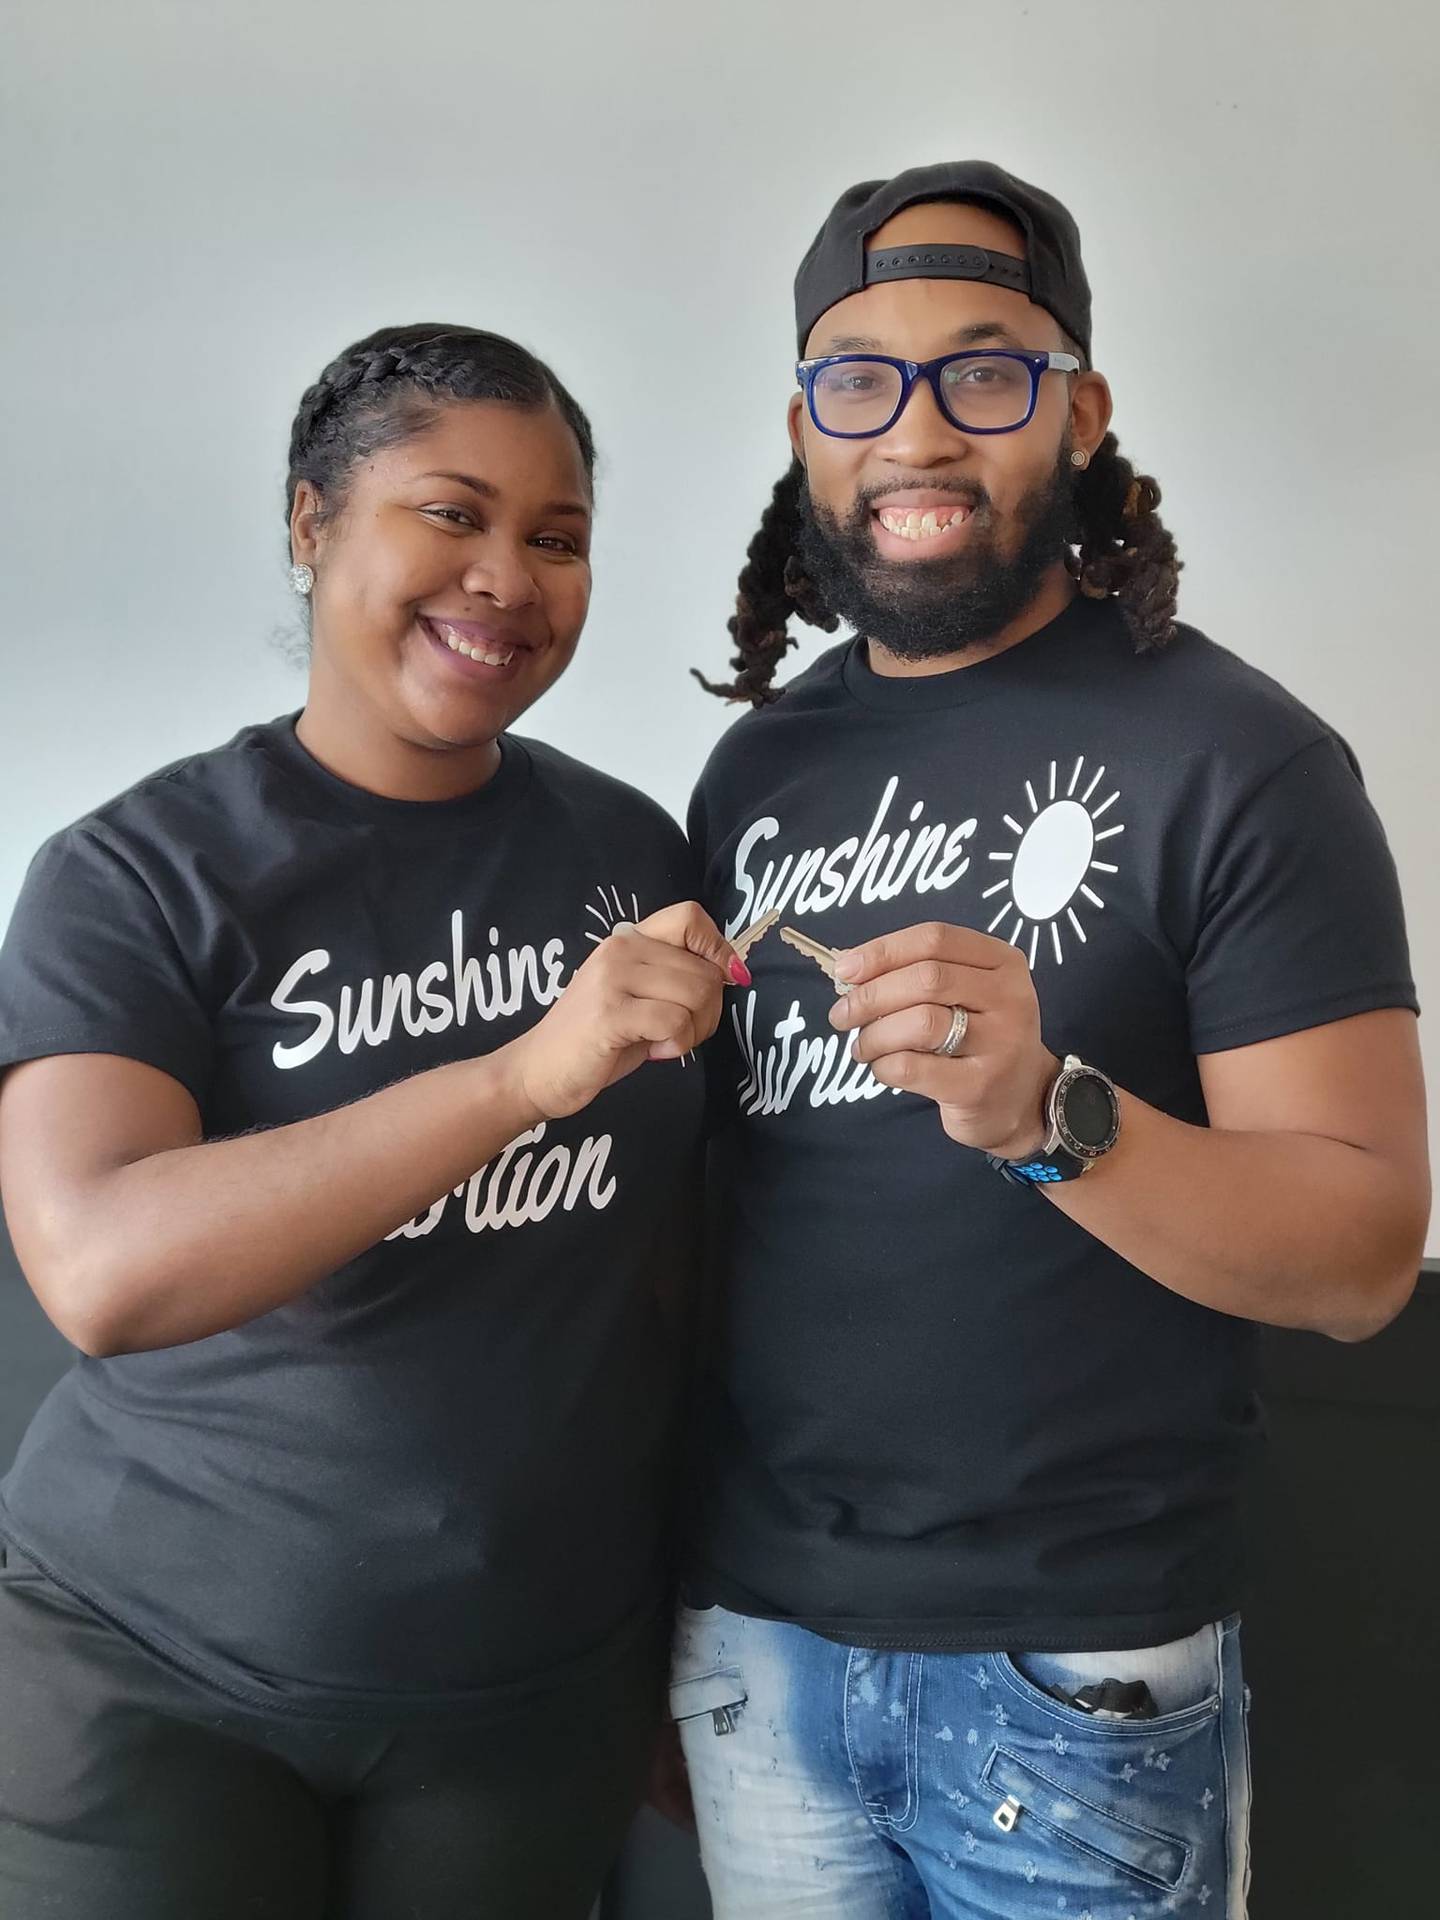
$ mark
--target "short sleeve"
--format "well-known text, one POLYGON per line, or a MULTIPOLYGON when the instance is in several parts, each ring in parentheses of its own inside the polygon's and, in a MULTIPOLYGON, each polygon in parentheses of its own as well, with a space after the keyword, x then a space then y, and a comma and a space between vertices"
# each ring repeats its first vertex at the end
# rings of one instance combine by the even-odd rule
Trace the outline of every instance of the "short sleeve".
POLYGON ((214 1052, 213 1030, 171 928, 151 888, 127 856, 88 824, 67 829, 44 846, 30 867, 0 952, 0 1071, 26 1060, 61 1054, 102 1053, 137 1059, 173 1076, 203 1105, 214 1052))
POLYGON ((1385 835, 1348 749, 1335 735, 1327 735, 1298 752, 1238 807, 1221 838, 1205 888, 1198 932, 1186 971, 1192 1047, 1196 1054, 1229 1050, 1380 1008, 1403 1007, 1418 1011, 1397 876, 1385 835))

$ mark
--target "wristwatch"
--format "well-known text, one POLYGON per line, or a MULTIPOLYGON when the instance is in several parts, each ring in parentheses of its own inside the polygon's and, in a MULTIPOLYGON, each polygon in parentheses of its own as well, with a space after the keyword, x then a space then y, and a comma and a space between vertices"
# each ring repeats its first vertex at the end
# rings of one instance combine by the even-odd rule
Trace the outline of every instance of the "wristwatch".
POLYGON ((992 1166, 1011 1183, 1030 1187, 1062 1183, 1078 1178, 1114 1147, 1121 1127, 1117 1091, 1107 1076, 1074 1055, 1067 1055, 1045 1101, 1048 1132, 1039 1149, 1017 1161, 987 1155, 992 1166))

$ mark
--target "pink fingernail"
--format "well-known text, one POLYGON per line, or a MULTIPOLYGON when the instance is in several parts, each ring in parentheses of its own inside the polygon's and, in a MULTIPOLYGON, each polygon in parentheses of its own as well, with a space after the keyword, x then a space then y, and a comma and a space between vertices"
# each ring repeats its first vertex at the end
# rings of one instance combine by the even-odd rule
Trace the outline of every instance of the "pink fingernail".
POLYGON ((735 986, 748 987, 753 986, 753 977, 744 960, 738 955, 733 955, 729 962, 727 975, 735 986))

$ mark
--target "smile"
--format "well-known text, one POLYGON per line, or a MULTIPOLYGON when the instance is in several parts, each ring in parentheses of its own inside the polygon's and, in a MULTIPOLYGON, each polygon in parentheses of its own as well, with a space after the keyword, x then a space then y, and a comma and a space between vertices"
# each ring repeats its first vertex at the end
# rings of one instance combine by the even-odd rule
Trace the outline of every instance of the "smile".
POLYGON ((912 541, 929 540, 959 528, 971 517, 972 508, 963 506, 918 509, 899 507, 877 509, 874 517, 888 533, 912 541))
POLYGON ((450 653, 478 666, 493 670, 502 670, 510 667, 519 654, 529 650, 519 644, 488 633, 482 627, 469 623, 450 622, 432 617, 420 616, 420 624, 432 642, 447 649, 450 653))

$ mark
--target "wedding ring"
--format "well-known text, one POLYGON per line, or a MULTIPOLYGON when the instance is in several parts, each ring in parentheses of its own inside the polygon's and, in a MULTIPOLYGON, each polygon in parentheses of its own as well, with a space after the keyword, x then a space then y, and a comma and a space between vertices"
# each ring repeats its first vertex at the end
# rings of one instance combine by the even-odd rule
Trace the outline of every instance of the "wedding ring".
POLYGON ((948 1058, 956 1057, 967 1033, 969 1016, 965 1007, 957 1006, 952 1011, 950 1027, 944 1039, 934 1050, 935 1054, 948 1058))

